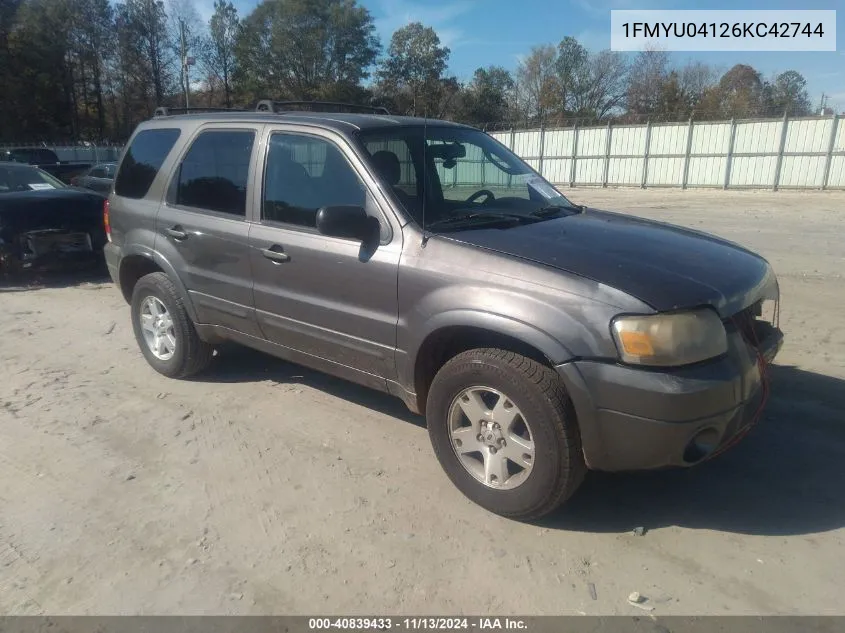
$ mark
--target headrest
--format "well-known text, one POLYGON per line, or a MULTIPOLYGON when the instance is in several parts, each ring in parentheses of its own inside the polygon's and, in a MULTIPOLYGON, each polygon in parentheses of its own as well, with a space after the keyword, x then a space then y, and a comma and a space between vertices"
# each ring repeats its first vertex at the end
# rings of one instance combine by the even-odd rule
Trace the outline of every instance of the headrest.
POLYGON ((382 150, 375 153, 371 158, 373 166, 391 187, 397 185, 401 178, 401 167, 400 162, 396 154, 390 151, 382 150))

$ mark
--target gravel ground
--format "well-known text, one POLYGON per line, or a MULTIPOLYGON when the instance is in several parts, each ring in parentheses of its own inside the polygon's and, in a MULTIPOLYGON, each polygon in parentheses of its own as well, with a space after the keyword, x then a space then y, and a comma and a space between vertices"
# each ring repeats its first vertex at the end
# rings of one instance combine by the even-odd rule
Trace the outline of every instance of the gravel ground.
POLYGON ((540 525, 525 525, 493 516, 468 502, 453 488, 434 459, 423 424, 397 400, 244 349, 223 353, 210 373, 195 381, 170 381, 148 368, 132 337, 127 307, 111 283, 78 279, 37 288, 0 289, 0 607, 1 614, 308 614, 644 614, 625 600, 635 590, 646 596, 654 614, 845 614, 840 588, 845 586, 845 419, 845 280, 845 193, 598 190, 569 191, 572 200, 704 229, 752 247, 771 260, 781 280, 786 344, 773 371, 773 395, 765 418, 743 443, 713 462, 696 469, 631 475, 592 475, 565 509, 540 525))

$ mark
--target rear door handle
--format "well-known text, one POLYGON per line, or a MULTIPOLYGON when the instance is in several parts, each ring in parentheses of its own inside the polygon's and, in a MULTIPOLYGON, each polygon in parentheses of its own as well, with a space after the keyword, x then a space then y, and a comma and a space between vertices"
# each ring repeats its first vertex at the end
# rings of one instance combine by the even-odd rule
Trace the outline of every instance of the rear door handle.
POLYGON ((275 263, 282 263, 290 260, 290 256, 281 250, 282 246, 274 245, 268 248, 260 249, 263 256, 271 260, 275 263))
POLYGON ((184 231, 179 225, 165 229, 165 232, 170 236, 177 240, 184 240, 188 238, 188 233, 184 231))

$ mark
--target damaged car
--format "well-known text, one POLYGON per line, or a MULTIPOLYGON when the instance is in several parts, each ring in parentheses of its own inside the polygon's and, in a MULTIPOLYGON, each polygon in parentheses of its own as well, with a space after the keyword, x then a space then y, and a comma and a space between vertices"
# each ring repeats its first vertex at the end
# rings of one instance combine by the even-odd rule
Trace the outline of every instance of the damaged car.
POLYGON ((37 167, 9 162, 0 162, 0 277, 26 272, 57 270, 95 265, 103 261, 103 247, 106 241, 103 217, 105 198, 94 192, 69 186, 37 167))

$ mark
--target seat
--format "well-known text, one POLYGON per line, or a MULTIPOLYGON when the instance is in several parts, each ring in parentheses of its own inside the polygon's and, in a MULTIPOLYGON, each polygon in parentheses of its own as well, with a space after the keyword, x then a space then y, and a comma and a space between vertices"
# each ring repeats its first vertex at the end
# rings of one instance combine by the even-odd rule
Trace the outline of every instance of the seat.
POLYGON ((381 150, 374 153, 371 158, 372 165, 385 182, 391 188, 405 208, 414 218, 419 219, 421 211, 421 208, 416 198, 411 196, 397 186, 401 179, 401 164, 396 154, 388 150, 381 150))

